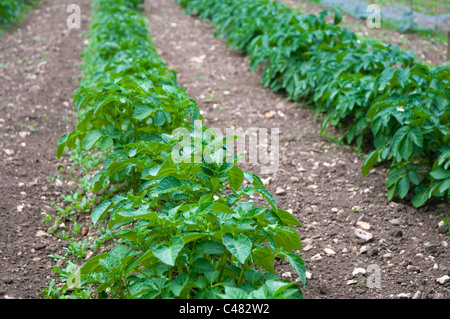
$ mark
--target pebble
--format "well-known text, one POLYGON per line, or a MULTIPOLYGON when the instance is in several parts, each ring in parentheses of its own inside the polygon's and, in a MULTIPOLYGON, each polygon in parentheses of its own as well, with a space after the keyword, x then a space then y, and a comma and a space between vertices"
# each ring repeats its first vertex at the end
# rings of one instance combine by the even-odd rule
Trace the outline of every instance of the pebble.
POLYGON ((360 250, 360 254, 363 254, 368 252, 370 248, 368 248, 370 247, 365 245, 361 247, 360 250))
POLYGON ((411 265, 408 265, 407 268, 407 270, 418 273, 422 272, 421 271, 421 269, 419 267, 411 265))
POLYGON ((354 277, 359 275, 363 275, 363 277, 366 273, 366 269, 362 268, 355 268, 352 273, 353 278, 354 277))
POLYGON ((310 250, 314 247, 311 245, 307 245, 303 248, 303 252, 304 250, 305 252, 310 250))
POLYGON ((4 152, 9 156, 13 156, 14 154, 14 150, 10 149, 4 149, 4 152))
POLYGON ((297 177, 294 176, 290 178, 291 182, 296 183, 300 182, 300 179, 297 177))
POLYGON ((450 276, 446 275, 445 275, 441 277, 436 279, 436 280, 439 284, 443 285, 450 280, 450 276))
POLYGON ((38 232, 37 230, 36 236, 38 237, 42 237, 49 236, 51 235, 41 230, 40 230, 38 232))
POLYGON ((369 230, 371 227, 372 226, 368 223, 363 221, 358 221, 356 224, 356 226, 361 228, 365 230, 369 230))
POLYGON ((283 189, 279 187, 277 187, 276 192, 275 191, 276 195, 284 195, 286 194, 286 190, 283 189))
POLYGON ((400 219, 392 219, 388 221, 390 222, 389 223, 395 226, 399 226, 400 224, 400 219))
POLYGON ((322 256, 319 254, 314 255, 312 258, 311 256, 311 261, 314 262, 322 260, 322 256))
POLYGON ((333 250, 329 248, 325 248, 324 250, 327 255, 331 256, 336 254, 337 253, 333 250))
POLYGON ((60 187, 64 186, 63 185, 63 182, 61 180, 57 179, 55 181, 55 186, 60 187))
POLYGON ((312 277, 312 273, 307 271, 305 273, 307 279, 311 279, 312 277))
POLYGON ((421 297, 421 291, 417 291, 414 295, 412 299, 420 299, 421 297))
POLYGON ((373 235, 370 233, 358 228, 355 228, 354 232, 357 237, 361 239, 365 242, 369 242, 373 240, 373 235))
POLYGON ((384 254, 383 257, 382 255, 383 259, 388 259, 392 258, 392 254, 388 253, 384 254))
POLYGON ((448 246, 448 243, 446 241, 442 241, 441 245, 445 248, 449 247, 448 246))
POLYGON ((422 258, 425 256, 421 253, 417 253, 416 256, 418 258, 422 258))
POLYGON ((400 299, 409 299, 411 298, 411 294, 409 293, 401 293, 396 296, 400 299))
POLYGON ((289 279, 293 278, 292 277, 292 273, 290 272, 284 272, 284 274, 283 272, 281 276, 284 278, 289 279))
POLYGON ((267 112, 263 115, 267 118, 273 118, 274 116, 275 115, 271 112, 267 112))
POLYGON ((358 281, 356 280, 349 280, 348 282, 347 280, 347 285, 352 285, 358 283, 358 281))
POLYGON ((432 244, 427 245, 425 246, 425 250, 428 254, 432 254, 436 253, 436 250, 437 246, 432 244))

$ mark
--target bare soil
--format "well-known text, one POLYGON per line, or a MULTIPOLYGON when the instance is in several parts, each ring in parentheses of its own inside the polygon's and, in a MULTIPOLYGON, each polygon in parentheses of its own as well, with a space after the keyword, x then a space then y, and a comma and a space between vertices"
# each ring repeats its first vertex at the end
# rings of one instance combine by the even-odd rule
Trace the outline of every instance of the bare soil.
POLYGON ((54 273, 50 270, 52 266, 51 260, 47 255, 57 253, 62 254, 61 249, 64 243, 46 232, 46 227, 42 222, 45 215, 54 211, 50 203, 59 201, 63 188, 56 181, 61 166, 56 157, 56 146, 61 135, 70 130, 75 120, 71 102, 73 93, 79 85, 81 54, 84 44, 83 31, 87 30, 87 22, 90 15, 90 0, 79 0, 75 2, 81 7, 82 29, 67 30, 66 20, 70 13, 66 13, 66 8, 72 1, 48 0, 40 4, 29 16, 27 20, 16 30, 5 33, 0 40, 0 251, 0 298, 41 298, 40 289, 47 287, 54 273))

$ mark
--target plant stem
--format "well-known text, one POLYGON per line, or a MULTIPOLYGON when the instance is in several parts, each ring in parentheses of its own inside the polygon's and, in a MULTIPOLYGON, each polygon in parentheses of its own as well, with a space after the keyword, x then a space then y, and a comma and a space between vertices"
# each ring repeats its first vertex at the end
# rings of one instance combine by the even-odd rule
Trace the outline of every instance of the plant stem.
POLYGON ((229 254, 228 252, 225 252, 222 257, 219 264, 220 270, 219 276, 217 281, 220 282, 221 282, 225 266, 226 266, 226 262, 229 254))

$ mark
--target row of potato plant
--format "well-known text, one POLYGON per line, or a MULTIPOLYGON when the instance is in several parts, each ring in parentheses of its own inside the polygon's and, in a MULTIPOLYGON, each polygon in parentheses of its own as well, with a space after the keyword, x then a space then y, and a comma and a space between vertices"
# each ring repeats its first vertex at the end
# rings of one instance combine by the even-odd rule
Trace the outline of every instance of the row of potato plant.
POLYGON ((358 146, 372 142, 376 148, 367 156, 361 171, 365 177, 376 163, 387 161, 391 163, 387 184, 389 200, 397 193, 403 199, 413 188, 415 194, 412 198, 413 206, 421 206, 432 197, 443 197, 447 202, 450 197, 450 70, 449 65, 432 69, 416 60, 412 51, 404 52, 394 45, 384 45, 371 40, 360 41, 354 33, 338 25, 342 17, 338 10, 325 10, 318 15, 304 14, 291 9, 282 3, 269 0, 174 0, 186 8, 186 13, 196 13, 202 18, 210 19, 217 30, 217 34, 228 39, 228 43, 235 49, 245 50, 251 59, 251 66, 254 71, 259 66, 263 68, 263 84, 275 91, 283 90, 288 93, 288 98, 306 105, 325 115, 321 133, 325 132, 327 124, 338 126, 344 133, 341 139, 348 143, 356 142, 358 146), (334 13, 334 23, 327 22, 327 16, 334 13))
POLYGON ((114 243, 107 251, 86 261, 72 277, 78 279, 79 285, 66 284, 64 289, 80 289, 87 285, 95 285, 98 298, 302 298, 302 292, 297 283, 284 280, 276 275, 274 267, 275 259, 287 260, 305 285, 305 265, 298 253, 301 248, 300 236, 292 226, 302 226, 290 213, 277 207, 274 198, 265 188, 259 177, 236 166, 237 155, 227 159, 226 146, 235 136, 220 137, 206 127, 196 125, 201 117, 196 101, 190 98, 184 90, 178 86, 175 72, 165 67, 148 35, 148 24, 140 13, 139 0, 95 0, 92 16, 89 45, 84 53, 83 80, 74 97, 80 119, 73 131, 61 136, 56 156, 61 157, 66 147, 75 148, 80 145, 87 150, 95 148, 110 150, 102 168, 92 179, 94 190, 110 196, 93 210, 91 217, 95 224, 106 222, 114 243), (174 131, 187 133, 192 142, 180 148, 179 143, 183 135, 174 131), (250 199, 249 195, 259 195, 268 205, 258 206, 250 199))
POLYGON ((38 2, 35 0, 2 0, 0 3, 0 27, 8 26, 19 17, 21 13, 29 7, 36 4, 38 2))

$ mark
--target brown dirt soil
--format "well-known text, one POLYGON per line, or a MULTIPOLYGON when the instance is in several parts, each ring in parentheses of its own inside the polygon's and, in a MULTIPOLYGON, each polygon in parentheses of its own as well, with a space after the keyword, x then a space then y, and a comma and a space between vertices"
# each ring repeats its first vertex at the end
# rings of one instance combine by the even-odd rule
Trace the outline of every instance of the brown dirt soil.
POLYGON ((84 38, 82 32, 86 31, 87 23, 90 12, 90 0, 80 0, 76 2, 81 8, 82 28, 69 30, 65 22, 70 13, 66 13, 66 8, 73 1, 47 0, 30 13, 28 19, 18 29, 5 33, 0 40, 0 236, 0 298, 42 298, 39 290, 47 287, 54 273, 50 270, 52 261, 46 255, 57 253, 61 255, 62 241, 44 231, 43 218, 54 209, 49 204, 58 200, 64 188, 57 179, 49 178, 63 173, 59 171, 60 164, 56 157, 56 146, 61 135, 71 129, 74 118, 71 100, 74 91, 79 86, 81 54, 84 44, 84 38))
MULTIPOLYGON (((320 126, 313 112, 286 101, 283 95, 273 93, 261 86, 261 74, 250 72, 249 59, 239 52, 227 48, 225 39, 210 37, 215 31, 207 21, 184 15, 182 9, 172 1, 162 0, 147 1, 145 7, 150 14, 151 33, 160 54, 169 67, 178 71, 179 83, 198 103, 204 117, 204 125, 223 129, 230 127, 246 129, 252 127, 279 128, 282 139, 280 146, 280 168, 276 174, 260 176, 266 180, 270 177, 268 189, 275 195, 278 207, 291 210, 303 225, 298 228, 304 250, 300 253, 311 276, 303 290, 304 298, 401 298, 403 293, 410 298, 450 298, 450 281, 443 285, 439 284, 436 279, 449 274, 450 263, 449 237, 438 231, 438 223, 450 209, 448 203, 434 202, 420 209, 413 208, 407 201, 388 201, 384 181, 387 176, 387 167, 377 167, 364 179, 361 174, 361 168, 364 158, 350 148, 337 146, 318 134, 320 126), (381 272, 381 288, 368 288, 367 283, 374 277, 369 272, 365 275, 352 275, 355 268, 367 269, 370 265, 377 265, 381 272), (355 230, 367 226, 374 239, 364 244, 355 234, 355 230), (274 115, 268 119, 264 114, 271 111, 274 115)), ((287 262, 278 262, 276 268, 278 273, 292 280, 298 278, 287 262)), ((243 163, 241 167, 259 174, 259 166, 243 163)))
MULTIPOLYGON (((414 52, 419 59, 433 65, 437 66, 441 65, 447 61, 447 44, 436 40, 432 38, 427 39, 412 33, 402 33, 392 30, 383 28, 383 21, 381 21, 381 28, 368 28, 365 20, 360 20, 344 13, 341 26, 349 29, 359 35, 374 38, 388 44, 395 44, 404 50, 410 50, 414 52)), ((326 8, 310 2, 309 0, 282 0, 278 2, 283 2, 292 8, 297 8, 303 13, 317 14, 326 9, 326 8)), ((330 21, 332 21, 332 17, 330 15, 330 21)))

